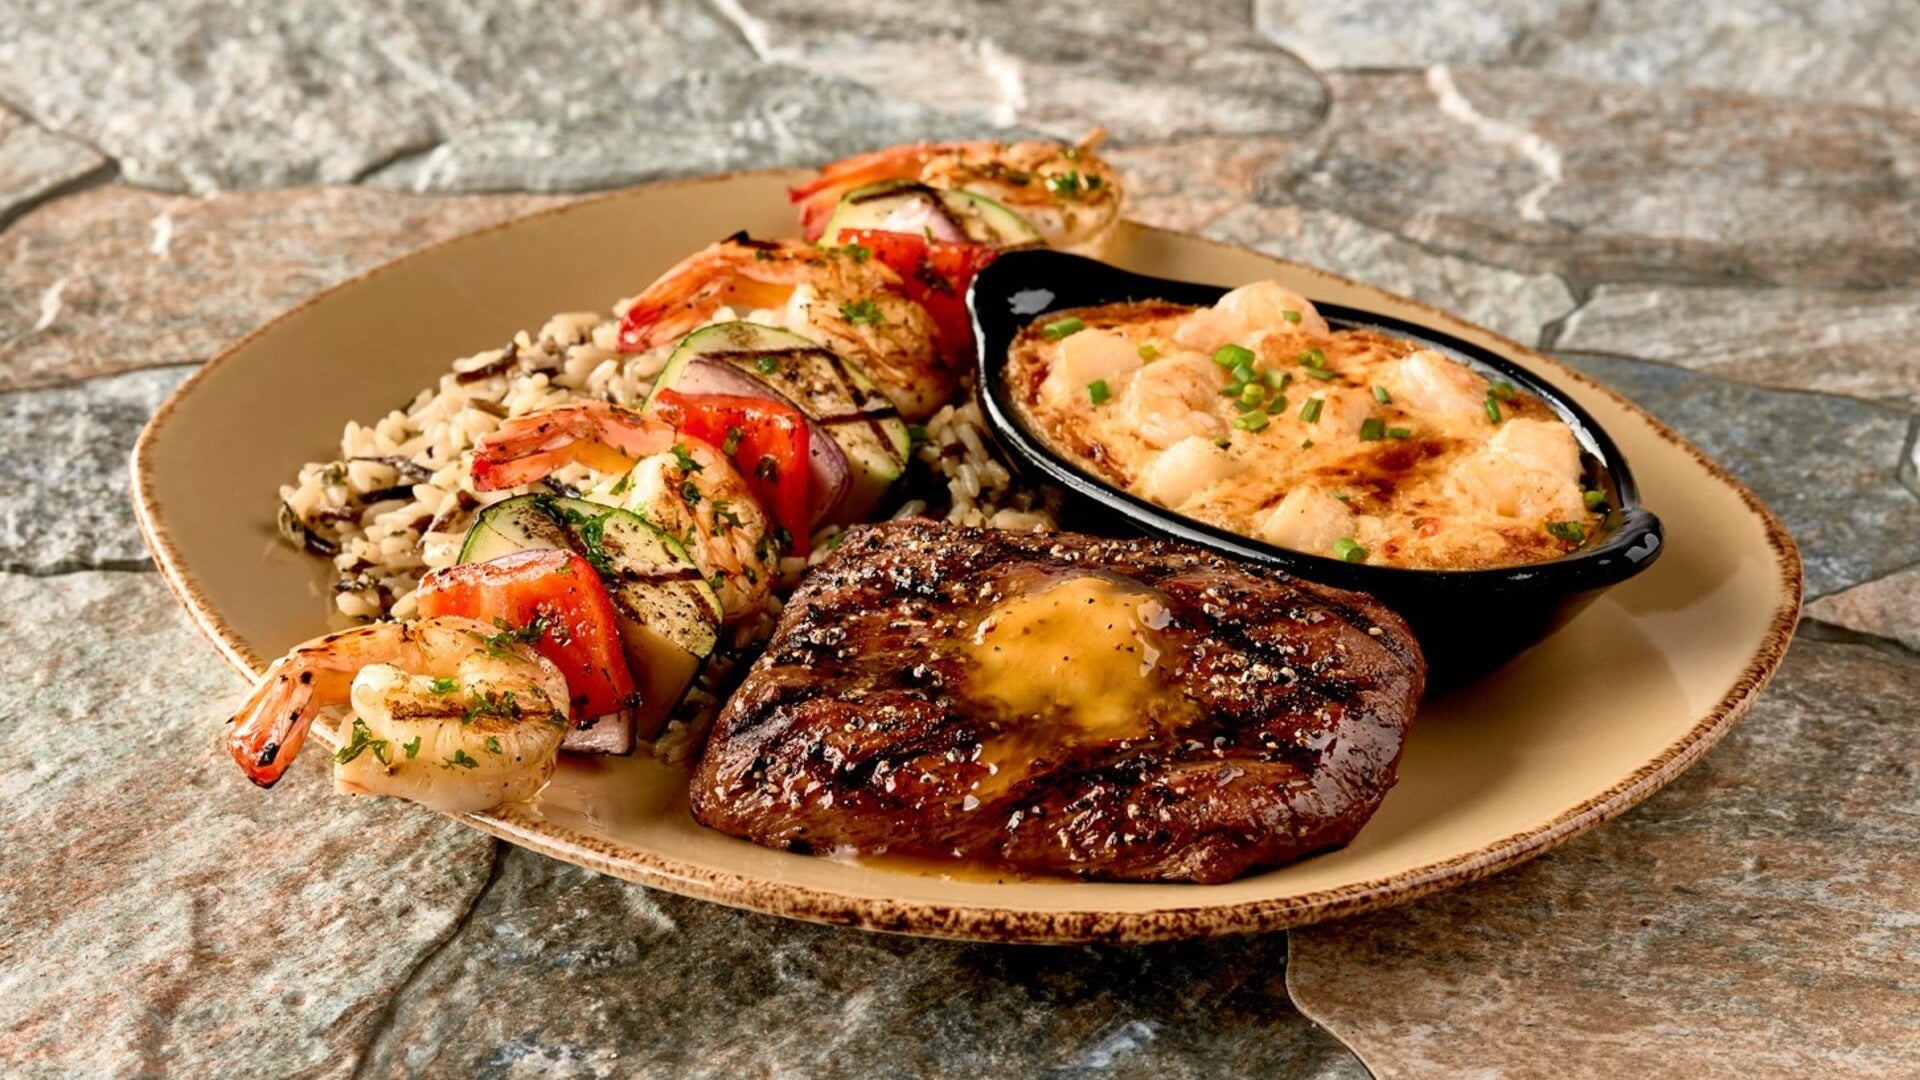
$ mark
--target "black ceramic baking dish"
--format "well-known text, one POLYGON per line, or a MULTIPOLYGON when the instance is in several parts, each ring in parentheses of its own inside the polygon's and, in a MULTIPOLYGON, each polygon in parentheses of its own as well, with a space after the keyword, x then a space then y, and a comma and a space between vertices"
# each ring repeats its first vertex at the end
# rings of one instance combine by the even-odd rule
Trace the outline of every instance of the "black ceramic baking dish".
POLYGON ((1026 478, 1050 481, 1069 492, 1067 527, 1099 532, 1137 532, 1171 538, 1310 580, 1372 594, 1407 618, 1428 657, 1431 688, 1455 686, 1495 669, 1565 622, 1604 590, 1650 567, 1663 545, 1659 518, 1642 506, 1629 468, 1610 438, 1581 407, 1541 377, 1499 355, 1424 326, 1330 303, 1315 305, 1334 329, 1369 327, 1433 348, 1487 375, 1504 379, 1546 403, 1575 433, 1588 474, 1587 483, 1606 493, 1610 508, 1604 527, 1579 550, 1551 561, 1491 569, 1443 571, 1368 565, 1281 548, 1201 522, 1128 494, 1073 464, 1022 425, 1002 373, 1011 342, 1026 325, 1055 311, 1120 302, 1155 300, 1209 306, 1228 290, 1222 287, 1137 275, 1085 257, 1032 249, 1004 254, 977 276, 967 297, 979 345, 978 388, 988 426, 1026 478))

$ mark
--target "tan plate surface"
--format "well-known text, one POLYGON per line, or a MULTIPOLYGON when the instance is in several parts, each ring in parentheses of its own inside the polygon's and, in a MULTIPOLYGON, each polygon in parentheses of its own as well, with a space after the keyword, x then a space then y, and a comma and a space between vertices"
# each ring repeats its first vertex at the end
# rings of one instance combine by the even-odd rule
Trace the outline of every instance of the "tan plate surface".
MULTIPOLYGON (((782 915, 920 934, 1019 941, 1149 940, 1273 929, 1400 902, 1510 866, 1618 813, 1657 790, 1723 735, 1774 671, 1793 628, 1800 597, 1799 559, 1776 519, 1722 471, 1637 408, 1546 358, 1422 305, 1306 267, 1160 230, 1128 228, 1115 261, 1148 274, 1232 284, 1273 276, 1310 296, 1421 322, 1517 358, 1570 391, 1616 439, 1668 531, 1668 549, 1655 568, 1617 589, 1503 672, 1424 707, 1407 747, 1399 784, 1351 847, 1219 887, 965 880, 773 852, 699 828, 684 811, 683 775, 650 761, 570 762, 536 807, 469 819, 473 825, 553 856, 659 888, 782 915)), ((453 358, 492 346, 562 310, 603 310, 688 252, 740 227, 775 236, 792 231, 783 171, 663 184, 616 193, 448 241, 349 282, 283 316, 206 365, 153 418, 134 453, 136 509, 161 569, 204 632, 245 672, 329 626, 324 562, 294 552, 275 536, 275 490, 305 461, 332 455, 346 419, 373 420, 432 382, 453 358)), ((306 769, 289 782, 315 782, 306 769)))

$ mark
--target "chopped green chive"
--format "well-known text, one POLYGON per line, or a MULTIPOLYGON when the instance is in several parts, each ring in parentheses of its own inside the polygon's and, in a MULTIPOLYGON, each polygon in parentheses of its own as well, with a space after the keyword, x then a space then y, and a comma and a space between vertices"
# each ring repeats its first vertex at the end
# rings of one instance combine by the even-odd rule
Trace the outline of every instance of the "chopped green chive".
POLYGON ((1384 422, 1375 416, 1364 419, 1359 435, 1361 441, 1378 441, 1383 438, 1385 429, 1384 422))
POLYGON ((1585 490, 1583 494, 1583 503, 1589 511, 1599 511, 1607 505, 1607 498, 1605 492, 1598 490, 1585 490))
POLYGON ((1282 394, 1276 393, 1268 402, 1265 409, 1267 414, 1276 416, 1285 411, 1288 406, 1288 399, 1282 394))
POLYGON ((1059 341, 1086 328, 1083 320, 1077 317, 1067 317, 1046 325, 1041 329, 1042 336, 1049 341, 1059 341))
POLYGON ((771 374, 778 369, 779 363, 777 358, 763 355, 756 360, 756 369, 763 374, 771 374))
POLYGON ((1214 441, 1215 445, 1222 449, 1228 448, 1231 444, 1229 439, 1225 437, 1217 437, 1214 441))
POLYGON ((455 679, 448 677, 437 677, 432 680, 431 689, 434 694, 441 695, 453 692, 458 687, 455 679))
POLYGON ((1319 397, 1311 397, 1304 403, 1298 418, 1307 423, 1317 423, 1324 405, 1324 399, 1319 397))
POLYGON ((1484 401, 1484 411, 1490 422, 1497 424, 1501 422, 1502 416, 1500 406, 1493 393, 1489 392, 1484 401))
POLYGON ((1087 387, 1088 396, 1093 404, 1097 405, 1105 403, 1112 396, 1108 383, 1103 379, 1090 382, 1087 387))
POLYGON ((1321 381, 1329 381, 1337 378, 1337 373, 1333 371, 1323 368, 1311 368, 1305 373, 1311 378, 1321 381))
POLYGON ((1388 392, 1384 387, 1375 385, 1372 390, 1373 397, 1379 403, 1386 404, 1391 402, 1391 398, 1388 392))
POLYGON ((1339 501, 1346 503, 1350 503, 1350 495, 1345 492, 1334 492, 1332 497, 1339 501))
POLYGON ((1403 427, 1391 427, 1386 430, 1386 435, 1390 438, 1398 440, 1410 438, 1412 433, 1411 429, 1403 427))
POLYGON ((1248 406, 1258 406, 1266 399, 1266 391, 1260 386, 1249 382, 1242 389, 1238 397, 1240 404, 1248 406))
POLYGON ((1277 391, 1284 390, 1290 383, 1292 377, 1290 373, 1282 372, 1273 369, 1261 372, 1261 382, 1270 389, 1277 391))
POLYGON ((1266 413, 1259 411, 1254 411, 1243 414, 1234 421, 1234 427, 1251 432, 1257 432, 1268 426, 1269 420, 1266 413))
POLYGON ((1579 522, 1569 521, 1560 521, 1547 524, 1546 531, 1556 539, 1575 544, 1583 543, 1586 538, 1586 531, 1584 525, 1579 522))
POLYGON ((1316 347, 1307 349, 1300 354, 1300 363, 1310 368, 1320 369, 1325 367, 1327 362, 1323 350, 1316 347))
POLYGON ((1146 362, 1150 362, 1158 358, 1160 354, 1156 346, 1151 343, 1147 343, 1139 346, 1137 351, 1140 358, 1146 362))
POLYGON ((1364 560, 1367 554, 1366 549, 1349 537, 1343 537, 1335 542, 1332 549, 1335 556, 1347 562, 1358 562, 1364 560))
POLYGON ((1234 381, 1243 384, 1253 381, 1256 377, 1256 373, 1251 364, 1242 363, 1234 366, 1231 370, 1230 375, 1234 381))
POLYGON ((1287 322, 1291 324, 1299 324, 1302 320, 1302 313, 1295 310, 1285 310, 1281 312, 1281 317, 1287 322))
POLYGON ((1516 390, 1511 383, 1501 380, 1493 383, 1489 393, 1493 397, 1501 401, 1509 400, 1515 396, 1516 390))
POLYGON ((1257 360, 1257 356, 1250 350, 1235 343, 1219 346, 1212 355, 1213 362, 1224 368, 1234 369, 1244 365, 1250 367, 1257 360))

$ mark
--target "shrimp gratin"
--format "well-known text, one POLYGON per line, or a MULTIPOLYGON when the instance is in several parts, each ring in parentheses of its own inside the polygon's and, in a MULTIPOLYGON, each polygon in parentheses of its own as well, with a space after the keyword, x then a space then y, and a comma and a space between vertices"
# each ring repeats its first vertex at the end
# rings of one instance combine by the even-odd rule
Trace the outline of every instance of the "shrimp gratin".
POLYGON ((1148 301, 1053 313, 1025 330, 1012 346, 1006 378, 1026 426, 1079 465, 1139 497, 1204 522, 1286 548, 1376 565, 1431 569, 1479 569, 1548 560, 1578 549, 1602 524, 1606 496, 1586 486, 1582 453, 1571 429, 1538 399, 1428 348, 1369 329, 1333 330, 1308 300, 1271 281, 1231 290, 1209 309, 1148 301))

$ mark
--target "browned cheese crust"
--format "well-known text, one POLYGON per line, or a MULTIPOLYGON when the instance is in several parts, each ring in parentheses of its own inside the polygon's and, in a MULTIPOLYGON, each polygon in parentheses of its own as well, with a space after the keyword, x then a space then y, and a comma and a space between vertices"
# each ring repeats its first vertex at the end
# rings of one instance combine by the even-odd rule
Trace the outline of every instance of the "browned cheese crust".
MULTIPOLYGON (((765 654, 726 706, 693 777, 690 800, 695 819, 722 832, 795 852, 879 854, 955 859, 1018 872, 1119 880, 1221 882, 1349 842, 1390 789, 1424 678, 1424 660, 1402 620, 1368 597, 1249 568, 1183 545, 1056 534, 1021 534, 911 521, 855 529, 795 593, 765 654), (1012 707, 993 696, 977 647, 994 612, 1056 584, 1090 580, 1141 601, 1155 623, 1140 686, 1101 686, 1098 707, 1120 700, 1139 707, 1092 729, 1086 719, 1012 707)), ((1102 642, 1102 625, 1086 624, 1085 640, 1102 642)))

